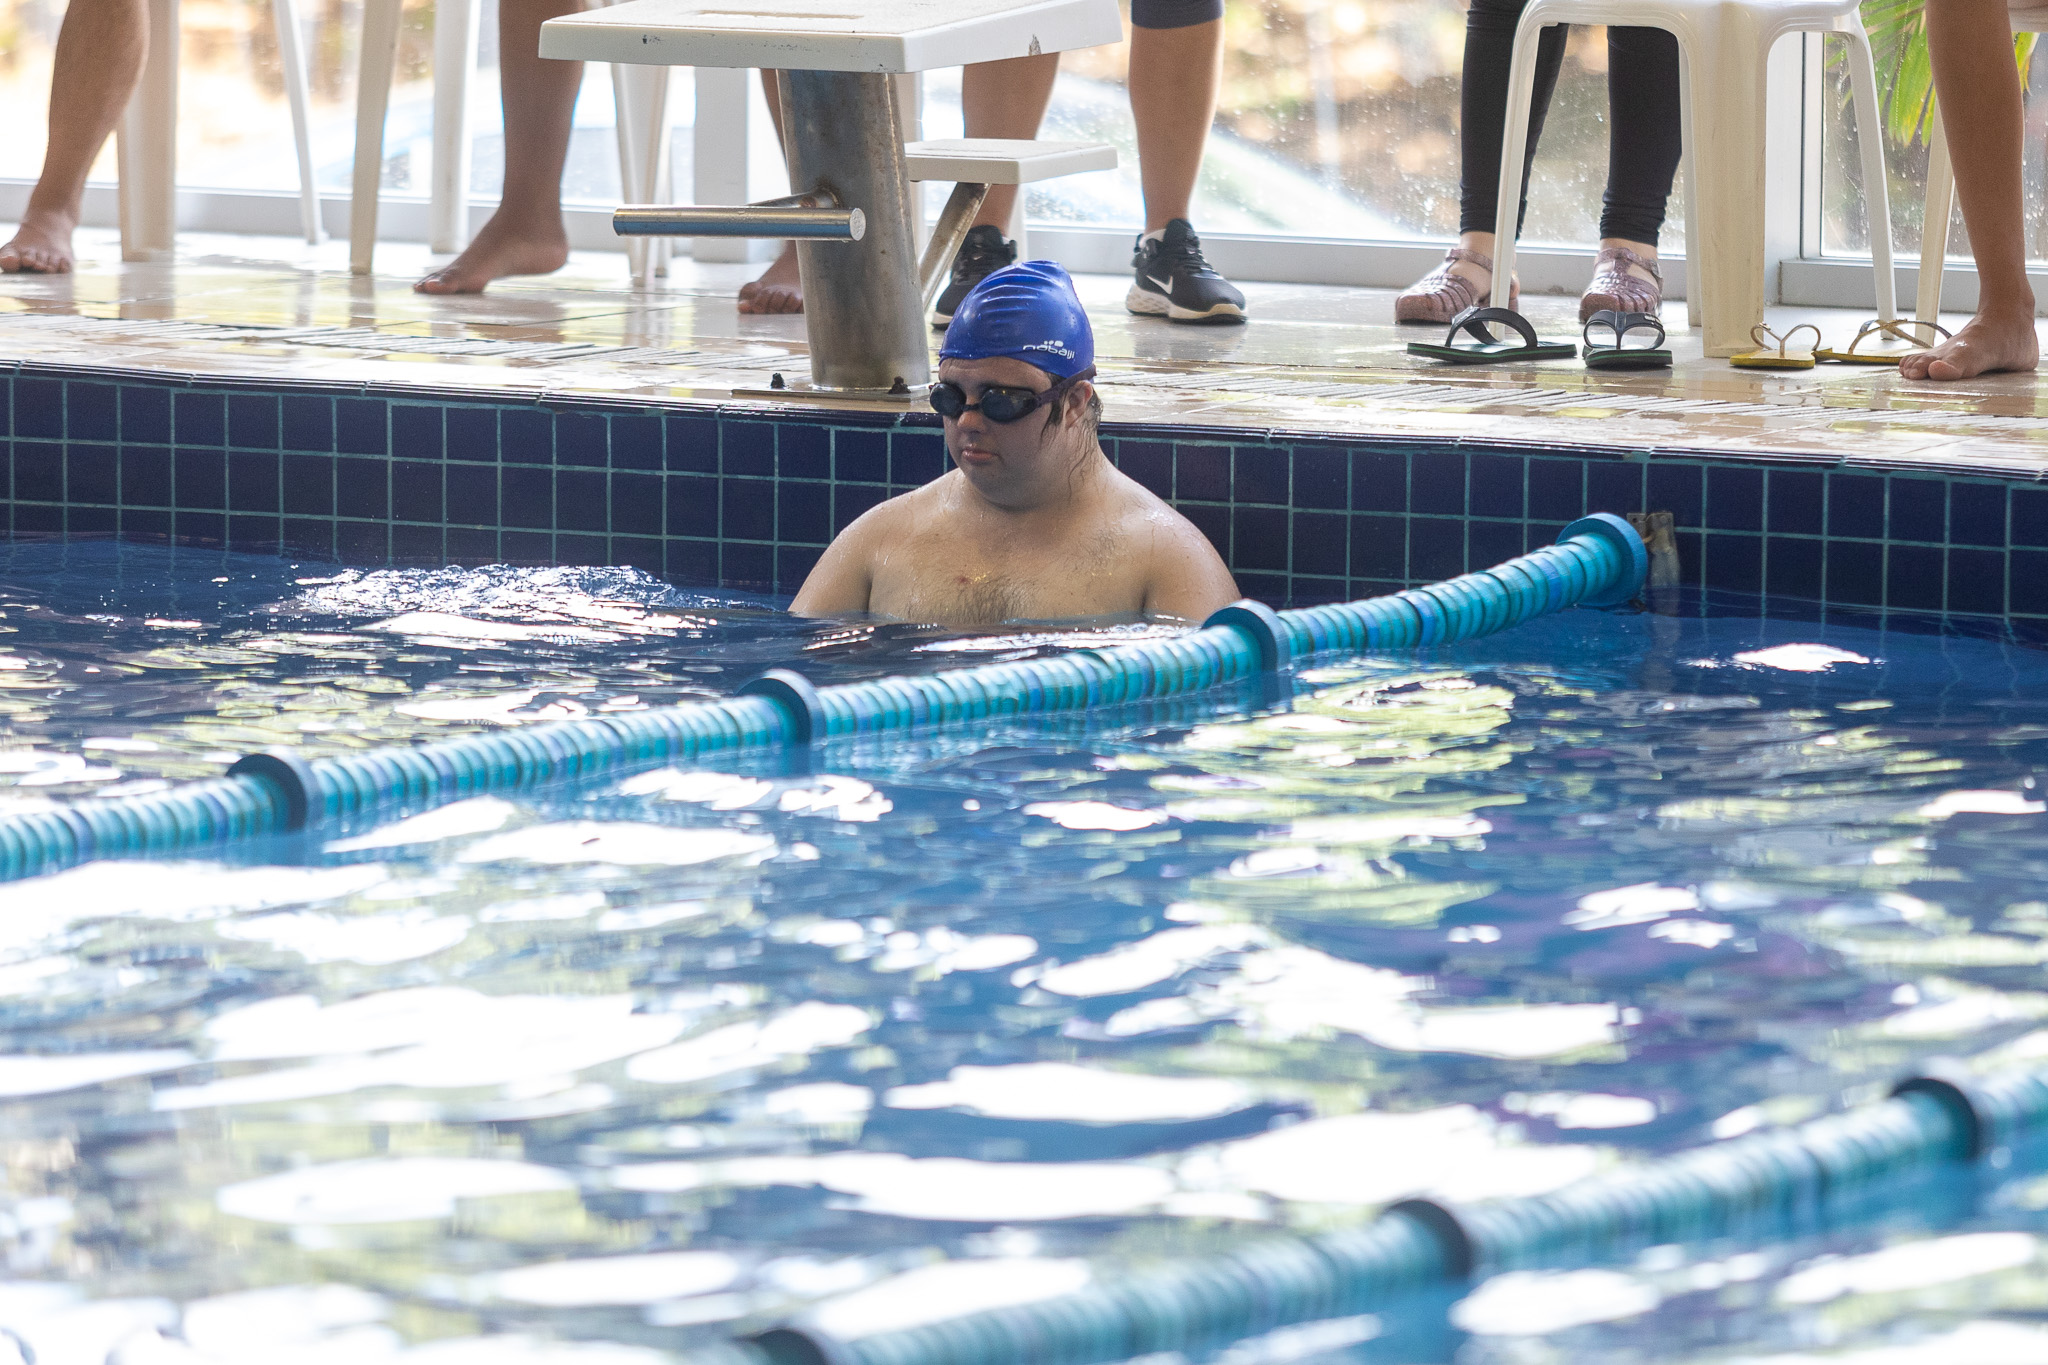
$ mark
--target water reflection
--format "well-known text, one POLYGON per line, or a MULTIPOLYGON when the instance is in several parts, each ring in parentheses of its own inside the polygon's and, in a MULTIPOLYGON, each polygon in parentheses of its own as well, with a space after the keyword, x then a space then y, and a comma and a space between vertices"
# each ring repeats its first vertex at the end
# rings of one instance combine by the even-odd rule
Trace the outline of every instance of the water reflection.
MULTIPOLYGON (((1545 1190, 1654 1151, 1798 1120, 1862 1097, 1930 1053, 1993 1061, 2048 1057, 2043 749, 2043 656, 1993 644, 1773 623, 1581 614, 1450 651, 1322 669, 1291 707, 1245 718, 1212 701, 823 748, 803 773, 766 760, 642 772, 600 787, 466 801, 204 859, 96 864, 0 888, 1 1323, 51 1361, 428 1358, 650 1360, 798 1310, 837 1316, 849 1329, 1061 1287, 1268 1228, 1342 1225, 1415 1191, 1460 1199, 1545 1190)), ((276 741, 338 747, 700 696, 791 656, 835 678, 949 659, 912 629, 817 627, 607 571, 312 575, 259 562, 24 545, 6 568, 5 801, 65 800, 218 770, 221 755, 276 741)), ((2036 1218, 2048 1195, 2011 1194, 1966 1229, 1894 1225, 1763 1251, 1728 1247, 1493 1282, 1425 1333, 1394 1310, 1240 1348, 1229 1359, 1519 1361, 1783 1357, 1827 1345, 2027 1351, 2036 1218)), ((1023 635, 969 657, 1043 646, 1023 635)))

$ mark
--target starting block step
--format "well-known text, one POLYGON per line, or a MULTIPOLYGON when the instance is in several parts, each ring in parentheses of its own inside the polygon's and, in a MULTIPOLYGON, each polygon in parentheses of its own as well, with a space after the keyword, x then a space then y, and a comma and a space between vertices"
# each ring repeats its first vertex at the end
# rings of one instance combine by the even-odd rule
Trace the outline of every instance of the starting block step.
POLYGON ((909 180, 1011 185, 1025 184, 1088 171, 1114 169, 1118 163, 1116 149, 1109 144, 1008 139, 944 139, 905 143, 905 162, 909 180))

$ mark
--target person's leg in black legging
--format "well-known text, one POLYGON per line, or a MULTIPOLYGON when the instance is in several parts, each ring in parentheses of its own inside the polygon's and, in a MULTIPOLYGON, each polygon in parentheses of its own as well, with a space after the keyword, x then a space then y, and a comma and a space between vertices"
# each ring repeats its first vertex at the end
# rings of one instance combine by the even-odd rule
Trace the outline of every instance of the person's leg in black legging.
MULTIPOLYGON (((1503 135, 1506 124, 1506 97, 1515 31, 1526 0, 1473 0, 1468 13, 1463 65, 1461 108, 1460 248, 1489 259, 1493 256, 1503 135)), ((1546 28, 1539 42, 1522 185, 1524 214, 1529 171, 1562 63, 1567 31, 1562 25, 1546 28)), ((1491 286, 1491 272, 1470 261, 1458 261, 1450 268, 1471 281, 1482 296, 1491 286)))
MULTIPOLYGON (((1461 97, 1460 235, 1485 234, 1489 252, 1497 217, 1501 149, 1507 120, 1506 98, 1515 32, 1527 0, 1473 0, 1468 14, 1461 97)), ((1526 196, 1530 169, 1561 67, 1568 30, 1562 25, 1546 27, 1539 40, 1517 225, 1526 214, 1526 196)))
MULTIPOLYGON (((1673 35, 1661 29, 1611 26, 1607 31, 1610 159, 1600 227, 1601 248, 1625 250, 1653 262, 1681 151, 1681 117, 1679 93, 1679 50, 1673 35)), ((1612 263, 1643 282, 1654 279, 1648 270, 1624 259, 1612 263)))

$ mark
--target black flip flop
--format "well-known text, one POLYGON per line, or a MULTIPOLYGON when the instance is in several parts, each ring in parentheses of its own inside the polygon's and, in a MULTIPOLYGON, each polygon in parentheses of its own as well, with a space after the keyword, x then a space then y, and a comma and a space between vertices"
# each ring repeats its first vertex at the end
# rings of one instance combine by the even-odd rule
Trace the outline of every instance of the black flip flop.
POLYGON ((1582 333, 1584 362, 1587 369, 1626 370, 1671 368, 1673 362, 1671 351, 1665 349, 1666 331, 1659 318, 1651 313, 1601 310, 1590 315, 1582 333), (1655 330, 1655 341, 1648 347, 1626 347, 1623 340, 1629 332, 1646 328, 1655 330), (1607 328, 1614 336, 1610 345, 1597 345, 1591 341, 1591 332, 1595 327, 1607 328))
POLYGON ((1459 313, 1452 321, 1449 333, 1442 344, 1412 342, 1406 347, 1409 353, 1458 364, 1490 364, 1529 360, 1570 359, 1577 354, 1577 346, 1568 342, 1550 342, 1539 340, 1531 324, 1519 313, 1509 309, 1474 306, 1459 313), (1499 341, 1488 328, 1489 322, 1504 325, 1520 336, 1520 342, 1499 341), (1478 342, 1460 344, 1455 340, 1461 332, 1470 332, 1478 342))

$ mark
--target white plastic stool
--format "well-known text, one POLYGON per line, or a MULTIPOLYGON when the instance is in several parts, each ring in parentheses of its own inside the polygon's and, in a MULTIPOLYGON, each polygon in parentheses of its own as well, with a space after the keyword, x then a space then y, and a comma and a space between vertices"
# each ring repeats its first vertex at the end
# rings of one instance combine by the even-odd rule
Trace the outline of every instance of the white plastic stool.
POLYGON ((1874 262, 1876 308, 1881 319, 1897 317, 1889 213, 1873 61, 1856 0, 1531 0, 1519 20, 1508 92, 1494 258, 1492 305, 1507 307, 1538 41, 1542 28, 1559 23, 1662 28, 1676 36, 1681 53, 1680 93, 1686 173, 1688 311, 1691 324, 1704 327, 1703 353, 1722 358, 1751 348, 1750 329, 1763 320, 1765 292, 1765 134, 1767 58, 1777 39, 1798 32, 1835 33, 1846 39, 1874 262))
MULTIPOLYGON (((468 191, 471 163, 467 87, 478 57, 478 0, 437 0, 434 80, 433 155, 429 209, 429 249, 437 253, 459 252, 468 242, 468 191)), ((351 194, 350 266, 353 274, 370 274, 374 257, 383 156, 383 137, 399 37, 401 0, 366 0, 358 89, 356 145, 351 194)), ((613 65, 612 72, 622 185, 626 203, 658 202, 671 182, 667 68, 613 65)), ((645 239, 629 247, 629 260, 636 284, 665 269, 668 243, 645 239)), ((282 7, 295 0, 274 0, 282 7)))
MULTIPOLYGON (((180 35, 179 0, 148 0, 148 46, 144 69, 117 130, 117 169, 122 257, 130 262, 167 259, 175 248, 176 224, 175 188, 178 68, 180 35)), ((306 79, 302 43, 293 0, 274 0, 280 56, 291 113, 299 176, 302 226, 309 243, 323 240, 314 185, 307 121, 306 79)))
MULTIPOLYGON (((1934 323, 1938 318, 1955 192, 1952 163, 1938 103, 1930 90, 1926 134, 1929 150, 1926 203, 1923 214, 1922 242, 1915 313, 1917 319, 1934 323)), ((2011 24, 2014 32, 2048 33, 2048 3, 2009 0, 2011 24)))
MULTIPOLYGON (((179 0, 148 0, 149 41, 144 70, 119 127, 117 153, 123 259, 134 261, 166 259, 175 247, 177 84, 180 35, 179 0)), ((436 42, 435 171, 431 220, 438 250, 455 250, 464 224, 458 187, 467 188, 469 158, 465 117, 468 72, 474 65, 477 47, 476 0, 439 0, 436 42)), ((359 192, 367 177, 371 189, 367 203, 358 192, 351 221, 360 226, 365 215, 374 233, 376 184, 381 166, 383 114, 388 101, 398 33, 399 0, 367 0, 357 130, 372 123, 376 132, 368 148, 359 137, 355 180, 359 192)), ((304 40, 296 0, 273 0, 273 12, 297 160, 301 229, 307 243, 325 241, 311 152, 304 40)), ((358 231, 351 255, 367 250, 358 231)))
MULTIPOLYGON (((149 42, 144 71, 116 133, 122 259, 140 261, 167 259, 175 248, 179 0, 148 0, 149 42)), ((468 191, 472 158, 468 114, 469 81, 478 56, 480 7, 476 0, 437 0, 434 69, 433 149, 429 201, 429 247, 437 253, 459 252, 468 242, 468 191)), ((350 260, 352 273, 369 274, 373 263, 383 157, 383 135, 397 54, 402 0, 365 0, 357 96, 357 131, 351 193, 350 260)), ((628 202, 656 202, 668 196, 667 68, 613 67, 622 177, 628 202)), ((311 151, 304 39, 296 0, 272 0, 297 164, 301 230, 309 245, 325 241, 311 151)), ((635 279, 645 278, 646 262, 635 257, 635 279)), ((667 243, 661 241, 656 265, 665 264, 667 243)))

